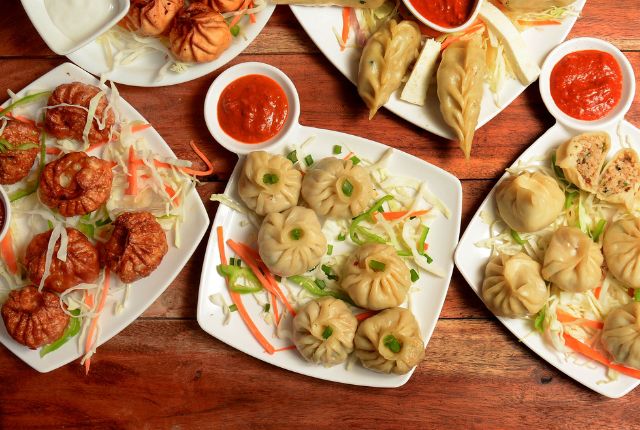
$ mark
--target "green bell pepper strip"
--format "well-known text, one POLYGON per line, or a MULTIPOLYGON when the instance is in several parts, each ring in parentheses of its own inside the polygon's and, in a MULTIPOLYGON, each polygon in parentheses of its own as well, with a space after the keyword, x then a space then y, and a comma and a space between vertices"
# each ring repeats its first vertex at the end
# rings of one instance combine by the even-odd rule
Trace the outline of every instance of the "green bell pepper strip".
POLYGON ((79 333, 81 326, 80 318, 76 318, 80 313, 79 309, 74 310, 70 311, 75 317, 71 317, 69 322, 61 337, 55 341, 42 347, 40 350, 40 357, 44 357, 45 355, 58 349, 79 333))
POLYGON ((51 95, 51 91, 46 91, 27 96, 20 99, 12 103, 5 108, 0 108, 0 117, 5 116, 17 107, 26 104, 33 102, 45 96, 51 95))
POLYGON ((221 276, 228 278, 229 288, 234 292, 241 294, 246 294, 255 293, 261 291, 263 288, 255 274, 247 267, 240 267, 233 265, 221 265, 218 266, 218 271, 221 276), (242 285, 237 282, 241 278, 246 279, 247 285, 242 285))
POLYGON ((317 285, 315 280, 311 278, 298 275, 294 275, 287 278, 287 279, 303 288, 310 293, 316 296, 322 297, 326 296, 330 296, 344 301, 350 304, 355 306, 351 299, 343 293, 338 291, 327 289, 322 289, 317 285))
POLYGON ((28 196, 36 192, 39 186, 41 174, 45 166, 46 148, 46 133, 43 131, 40 138, 41 143, 40 146, 40 159, 38 171, 38 175, 36 181, 31 185, 24 189, 18 190, 9 196, 10 202, 14 202, 20 199, 28 196))
POLYGON ((388 201, 393 200, 393 196, 389 195, 386 195, 374 203, 370 209, 354 218, 353 219, 349 227, 349 235, 352 241, 357 244, 360 245, 367 243, 379 243, 386 244, 388 241, 359 225, 361 223, 365 221, 371 222, 375 222, 373 215, 375 212, 379 211, 384 203, 388 201))

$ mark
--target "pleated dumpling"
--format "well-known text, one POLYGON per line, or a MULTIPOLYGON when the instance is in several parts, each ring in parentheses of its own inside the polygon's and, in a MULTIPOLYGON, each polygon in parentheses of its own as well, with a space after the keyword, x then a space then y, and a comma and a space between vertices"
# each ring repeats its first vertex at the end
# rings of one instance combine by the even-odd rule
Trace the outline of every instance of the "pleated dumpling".
POLYGON ((340 160, 334 157, 329 157, 321 160, 311 169, 307 171, 302 182, 302 196, 309 206, 320 216, 325 216, 333 218, 351 218, 367 210, 369 205, 375 196, 375 188, 367 170, 349 160, 340 160))
POLYGON ((355 335, 355 353, 364 367, 379 372, 386 373, 405 374, 421 362, 424 357, 424 345, 418 324, 414 316, 409 310, 397 307, 385 310, 361 322, 355 335))
POLYGON ((486 305, 495 315, 514 318, 535 314, 544 306, 549 296, 548 290, 540 272, 541 268, 540 264, 524 253, 519 253, 513 256, 498 254, 492 258, 486 266, 485 273, 481 294, 486 305))
POLYGON ((598 186, 597 197, 602 200, 613 203, 624 205, 627 209, 631 210, 635 207, 640 185, 640 162, 636 151, 628 147, 617 152, 612 159, 607 163, 600 176, 598 186))
POLYGON ((404 20, 399 23, 395 20, 391 19, 369 37, 361 55, 359 64, 357 86, 359 94, 370 110, 369 119, 373 118, 379 108, 387 102, 392 93, 400 87, 409 67, 418 57, 421 39, 421 34, 418 26, 414 21, 404 20))
POLYGON ((553 235, 546 251, 542 271, 542 276, 556 286, 565 291, 574 292, 584 292, 595 288, 600 284, 602 277, 602 271, 603 255, 598 245, 588 236, 578 228, 565 226, 558 229, 553 235))
POLYGON ((346 304, 341 300, 330 297, 325 297, 308 302, 293 319, 293 342, 298 350, 308 361, 328 367, 345 362, 354 347, 354 338, 358 323, 346 304))
POLYGON ((321 226, 315 212, 303 207, 296 206, 282 213, 272 212, 264 218, 258 234, 259 255, 272 273, 285 277, 303 274, 318 265, 327 248, 327 242, 321 230, 321 226))
POLYGON ((219 12, 202 3, 194 3, 179 12, 174 21, 169 35, 170 49, 174 56, 180 61, 191 63, 200 63, 214 61, 231 45, 231 32, 225 20, 219 12))
POLYGON ((470 157, 472 143, 479 116, 484 91, 483 87, 486 65, 485 52, 480 35, 475 35, 470 38, 454 42, 444 50, 437 74, 437 92, 440 104, 440 108, 444 121, 452 128, 467 159, 470 157))
POLYGON ((549 226, 560 214, 564 205, 565 197, 556 180, 541 172, 524 172, 516 176, 508 177, 497 186, 496 193, 497 208, 501 217, 509 227, 518 232, 534 232, 549 226))
POLYGON ((618 220, 607 228, 604 234, 603 243, 603 250, 605 259, 610 272, 614 277, 627 286, 633 288, 640 288, 640 218, 618 220))
POLYGON ((184 0, 132 0, 127 15, 123 21, 124 25, 131 30, 143 36, 158 36, 168 33, 171 26, 172 21, 176 15, 184 6, 184 0))
POLYGON ((238 193, 247 207, 262 216, 272 212, 281 212, 297 205, 300 193, 302 177, 301 172, 294 168, 290 160, 280 155, 273 155, 263 151, 255 151, 248 154, 241 171, 238 183, 238 193))
POLYGON ((636 369, 640 369, 640 302, 632 302, 610 312, 605 319, 601 339, 605 348, 612 356, 614 361, 636 369))
POLYGON ((556 151, 556 165, 561 168, 567 180, 583 190, 593 193, 597 193, 598 182, 601 170, 604 163, 611 144, 609 135, 605 132, 591 132, 581 134, 562 144, 556 151))
POLYGON ((379 310, 397 306, 403 303, 411 284, 410 271, 391 245, 377 243, 369 243, 361 246, 347 258, 342 274, 341 286, 348 294, 357 306, 372 310, 379 310))

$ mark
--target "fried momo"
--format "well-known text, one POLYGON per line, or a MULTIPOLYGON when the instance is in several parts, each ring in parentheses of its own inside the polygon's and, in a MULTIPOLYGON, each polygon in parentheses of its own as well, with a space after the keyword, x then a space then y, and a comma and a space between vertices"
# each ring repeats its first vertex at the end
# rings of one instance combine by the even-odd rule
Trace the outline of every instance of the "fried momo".
POLYGON ((296 206, 281 213, 274 212, 269 214, 265 217, 259 230, 258 237, 259 254, 266 265, 272 273, 285 277, 303 274, 318 265, 327 249, 327 242, 322 232, 320 223, 316 215, 312 210, 300 206, 296 206))
POLYGON ((40 132, 35 126, 15 120, 9 120, 0 135, 0 184, 5 185, 13 184, 25 178, 29 173, 34 163, 39 152, 40 144, 39 140, 40 132))
POLYGON ((293 342, 300 353, 308 361, 328 367, 345 362, 354 347, 354 338, 358 322, 345 303, 341 300, 330 297, 324 297, 319 299, 309 301, 298 313, 293 320, 293 342))
POLYGON ((414 316, 409 310, 402 308, 392 308, 383 311, 361 322, 357 330, 354 341, 355 345, 355 353, 364 367, 379 372, 385 373, 406 374, 424 359, 424 345, 418 324, 414 316))
POLYGON ((127 16, 124 21, 125 27, 143 36, 157 36, 168 33, 174 18, 184 5, 184 0, 132 0, 127 16))
POLYGON ((325 216, 333 218, 350 218, 358 215, 366 210, 375 196, 375 188, 367 170, 349 160, 342 160, 332 157, 321 159, 312 169, 307 171, 303 179, 301 192, 304 199, 311 208, 320 216, 325 216))
POLYGON ((633 288, 640 288, 640 218, 618 220, 609 226, 605 231, 603 239, 603 250, 606 263, 610 272, 614 277, 627 286, 633 288))

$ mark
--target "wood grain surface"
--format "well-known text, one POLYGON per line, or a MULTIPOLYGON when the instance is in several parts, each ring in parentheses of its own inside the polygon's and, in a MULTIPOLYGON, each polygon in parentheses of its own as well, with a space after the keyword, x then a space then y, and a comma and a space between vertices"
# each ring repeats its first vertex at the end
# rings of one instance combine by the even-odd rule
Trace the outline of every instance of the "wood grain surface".
MULTIPOLYGON (((492 317, 456 269, 443 310, 424 360, 405 387, 390 390, 355 387, 317 380, 276 368, 232 349, 203 332, 195 321, 198 287, 205 246, 204 240, 185 268, 164 294, 134 323, 99 349, 87 377, 77 362, 46 374, 38 374, 4 348, 0 348, 0 429, 43 428, 291 428, 474 428, 631 429, 640 427, 639 390, 620 399, 606 399, 564 376, 524 347, 492 317)), ((304 125, 333 129, 386 143, 448 170, 463 180, 462 231, 505 167, 555 122, 543 107, 536 83, 476 135, 472 161, 465 161, 456 145, 422 130, 383 109, 371 123, 354 87, 326 60, 303 31, 288 7, 279 6, 261 35, 231 65, 247 61, 262 61, 280 68, 291 77, 299 90, 302 109, 300 120, 304 125)), ((215 172, 198 189, 212 220, 218 205, 207 201, 209 194, 223 190, 237 158, 210 139, 201 111, 209 83, 226 67, 203 78, 177 86, 149 89, 120 86, 121 94, 147 118, 180 157, 199 162, 186 143, 195 139, 214 162, 215 172)), ((47 49, 17 0, 4 1, 0 20, 0 95, 11 89, 18 90, 65 60, 47 49)), ((639 76, 640 72, 639 0, 600 1, 589 0, 570 37, 591 36, 607 39, 625 51, 639 76)), ((627 117, 632 123, 640 124, 640 106, 636 102, 627 117)))

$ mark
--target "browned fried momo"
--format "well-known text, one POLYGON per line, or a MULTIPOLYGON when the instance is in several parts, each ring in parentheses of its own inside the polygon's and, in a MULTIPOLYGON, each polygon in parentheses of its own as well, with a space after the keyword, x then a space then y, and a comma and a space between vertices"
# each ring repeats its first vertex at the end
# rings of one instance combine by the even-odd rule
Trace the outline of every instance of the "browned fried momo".
POLYGON ((0 135, 0 184, 6 185, 15 183, 26 177, 29 173, 39 152, 39 131, 34 125, 14 120, 10 120, 0 135))
POLYGON ((184 0, 132 0, 130 6, 127 16, 123 23, 126 28, 143 36, 158 36, 167 33, 175 16, 184 7, 184 0))
POLYGON ((177 16, 170 32, 170 47, 172 52, 178 60, 185 62, 195 62, 199 63, 212 61, 219 57, 229 46, 231 42, 231 34, 229 28, 221 14, 203 3, 192 3, 189 7, 180 12, 177 16))

